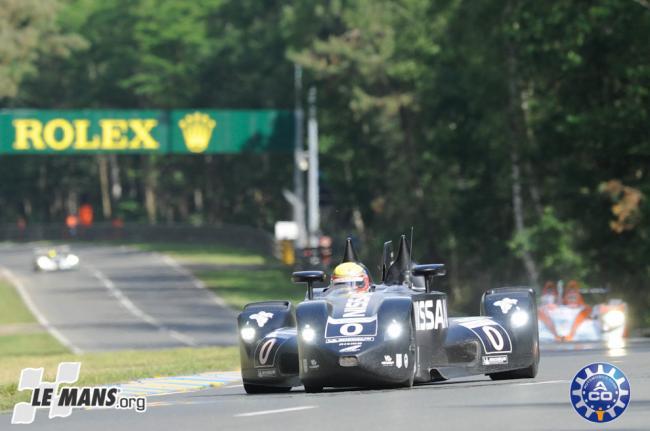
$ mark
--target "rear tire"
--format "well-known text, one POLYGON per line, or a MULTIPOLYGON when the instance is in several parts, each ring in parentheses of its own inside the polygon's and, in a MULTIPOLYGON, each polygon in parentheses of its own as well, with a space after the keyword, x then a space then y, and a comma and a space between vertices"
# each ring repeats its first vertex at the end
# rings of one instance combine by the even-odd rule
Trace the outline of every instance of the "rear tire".
POLYGON ((323 386, 321 385, 305 384, 304 387, 306 393, 319 393, 323 391, 323 386))
POLYGON ((244 383, 244 388, 247 394, 263 394, 280 393, 284 393, 288 392, 293 388, 289 387, 276 387, 248 384, 244 383))

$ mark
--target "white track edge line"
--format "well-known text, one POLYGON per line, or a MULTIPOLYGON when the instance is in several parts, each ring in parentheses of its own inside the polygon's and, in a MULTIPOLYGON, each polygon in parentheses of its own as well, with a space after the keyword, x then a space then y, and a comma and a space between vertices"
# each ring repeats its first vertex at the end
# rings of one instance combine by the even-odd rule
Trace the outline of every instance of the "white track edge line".
POLYGON ((203 289, 210 293, 212 298, 214 302, 221 306, 225 308, 229 308, 225 301, 211 290, 206 287, 204 282, 199 279, 190 271, 184 267, 171 257, 167 255, 159 253, 153 253, 159 256, 162 260, 176 271, 181 274, 188 277, 191 281, 195 288, 203 289))
POLYGON ((185 344, 193 347, 197 346, 196 341, 190 337, 168 328, 156 319, 139 308, 104 274, 99 270, 93 267, 86 265, 92 272, 93 276, 99 280, 109 292, 113 296, 117 299, 124 308, 137 318, 149 324, 166 333, 172 338, 185 344))
POLYGON ((514 385, 519 386, 535 385, 548 384, 553 384, 566 383, 571 382, 568 380, 550 380, 546 381, 530 382, 521 383, 517 383, 514 385))
POLYGON ((248 417, 261 415, 281 413, 289 412, 298 411, 316 408, 317 406, 312 405, 310 406, 304 406, 287 408, 283 409, 271 410, 259 411, 246 413, 242 413, 234 415, 234 417, 248 417))
POLYGON ((76 354, 82 354, 83 350, 76 346, 66 337, 48 321, 36 306, 27 292, 22 282, 8 269, 4 267, 0 267, 0 271, 9 282, 13 284, 25 304, 29 310, 35 317, 41 326, 42 326, 56 339, 73 353, 76 354))

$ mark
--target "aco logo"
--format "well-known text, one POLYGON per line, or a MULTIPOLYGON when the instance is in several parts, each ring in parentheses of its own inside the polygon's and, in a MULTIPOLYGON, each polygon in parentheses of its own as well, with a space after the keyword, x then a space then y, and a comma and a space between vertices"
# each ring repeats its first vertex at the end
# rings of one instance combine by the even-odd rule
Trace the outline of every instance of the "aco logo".
POLYGON ((202 153, 207 149, 211 139, 213 130, 216 126, 216 121, 206 114, 198 112, 194 112, 184 116, 178 123, 183 135, 184 142, 189 151, 193 153, 202 153))
POLYGON ((586 366, 577 373, 571 384, 570 395, 571 403, 578 414, 591 422, 602 423, 611 421, 619 417, 627 408, 630 398, 630 385, 622 371, 613 365, 606 363, 594 363, 586 366))

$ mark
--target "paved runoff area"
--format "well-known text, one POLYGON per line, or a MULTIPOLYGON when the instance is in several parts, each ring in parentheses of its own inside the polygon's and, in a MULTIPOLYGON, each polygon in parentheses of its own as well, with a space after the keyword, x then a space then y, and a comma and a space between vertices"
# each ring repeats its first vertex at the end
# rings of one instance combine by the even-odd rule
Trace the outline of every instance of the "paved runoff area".
POLYGON ((25 302, 41 324, 61 342, 74 352, 106 351, 128 349, 153 349, 194 346, 231 345, 236 343, 236 313, 228 308, 211 291, 204 289, 199 281, 168 257, 127 247, 76 245, 70 250, 80 257, 80 266, 76 270, 50 273, 34 272, 33 267, 33 244, 1 244, 0 249, 0 274, 14 284, 25 302))

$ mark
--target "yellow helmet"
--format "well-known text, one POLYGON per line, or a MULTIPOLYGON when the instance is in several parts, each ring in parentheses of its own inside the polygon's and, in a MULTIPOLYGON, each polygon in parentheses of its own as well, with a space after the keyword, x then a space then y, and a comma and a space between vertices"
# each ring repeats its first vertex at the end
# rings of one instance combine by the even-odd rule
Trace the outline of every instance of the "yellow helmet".
POLYGON ((352 262, 345 262, 335 267, 332 277, 332 283, 333 287, 347 287, 354 288, 359 291, 368 291, 370 284, 369 276, 367 270, 362 265, 352 262))

